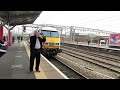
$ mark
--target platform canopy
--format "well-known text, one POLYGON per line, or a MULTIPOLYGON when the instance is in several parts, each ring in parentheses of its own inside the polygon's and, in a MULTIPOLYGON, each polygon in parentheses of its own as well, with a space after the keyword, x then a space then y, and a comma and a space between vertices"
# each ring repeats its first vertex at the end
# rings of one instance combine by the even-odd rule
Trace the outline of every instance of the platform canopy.
POLYGON ((0 21, 1 21, 6 24, 8 24, 9 22, 9 26, 13 26, 27 24, 32 24, 37 18, 41 13, 43 11, 0 11, 0 21))

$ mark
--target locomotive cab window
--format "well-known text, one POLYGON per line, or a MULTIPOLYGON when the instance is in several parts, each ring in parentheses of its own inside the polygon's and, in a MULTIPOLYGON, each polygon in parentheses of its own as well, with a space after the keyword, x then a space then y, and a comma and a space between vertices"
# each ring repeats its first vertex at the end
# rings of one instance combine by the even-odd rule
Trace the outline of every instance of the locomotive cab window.
POLYGON ((50 37, 50 32, 48 31, 44 31, 46 30, 42 31, 42 33, 45 35, 43 36, 50 37))
POLYGON ((42 30, 42 34, 43 32, 44 36, 49 37, 57 37, 58 39, 59 36, 58 31, 50 31, 42 30))
POLYGON ((51 31, 51 37, 59 37, 59 36, 57 31, 51 31))

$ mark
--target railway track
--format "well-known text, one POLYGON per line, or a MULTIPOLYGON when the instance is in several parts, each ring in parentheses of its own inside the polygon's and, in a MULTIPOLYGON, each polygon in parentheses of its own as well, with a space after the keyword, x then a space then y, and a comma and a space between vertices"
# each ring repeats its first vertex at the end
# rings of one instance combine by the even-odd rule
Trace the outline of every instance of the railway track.
POLYGON ((65 45, 63 46, 62 47, 70 49, 75 50, 81 53, 85 53, 83 54, 88 53, 89 55, 93 55, 99 58, 105 59, 111 61, 120 62, 120 57, 118 56, 107 54, 94 51, 90 50, 86 50, 88 51, 84 50, 80 49, 81 48, 73 47, 73 45, 71 49, 71 46, 65 45), (113 59, 114 59, 114 60, 113 61, 113 59))
POLYGON ((62 61, 55 58, 56 57, 52 57, 48 59, 50 60, 49 61, 52 63, 63 73, 70 79, 88 79, 88 78, 75 70, 73 68, 62 62, 60 62, 62 61))
POLYGON ((95 55, 95 53, 83 50, 74 48, 72 47, 73 48, 66 46, 61 46, 63 50, 62 54, 63 53, 64 53, 73 57, 86 61, 90 63, 98 65, 110 70, 114 71, 115 72, 120 73, 120 60, 116 58, 114 58, 107 56, 101 55, 97 53, 95 55))

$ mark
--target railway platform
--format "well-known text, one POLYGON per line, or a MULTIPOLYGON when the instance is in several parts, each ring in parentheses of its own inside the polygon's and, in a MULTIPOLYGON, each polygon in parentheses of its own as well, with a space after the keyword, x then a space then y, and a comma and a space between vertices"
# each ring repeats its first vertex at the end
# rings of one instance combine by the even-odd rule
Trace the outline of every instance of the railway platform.
POLYGON ((87 42, 77 42, 79 43, 75 42, 66 42, 64 43, 72 44, 81 45, 93 47, 105 48, 109 48, 108 47, 107 45, 100 45, 99 43, 99 45, 96 43, 89 43, 89 46, 87 42))
POLYGON ((64 42, 70 44, 81 45, 91 47, 102 48, 115 50, 120 50, 120 49, 116 48, 111 48, 107 45, 104 44, 102 45, 95 43, 90 43, 89 46, 87 42, 77 42, 79 43, 75 42, 74 43, 72 42, 73 43, 68 42, 64 42))
MULTIPOLYGON (((25 41, 19 43, 16 41, 12 46, 8 47, 8 49, 6 53, 1 57, 0 58, 0 79, 68 79, 67 76, 66 76, 58 69, 51 63, 42 55, 41 56, 40 66, 39 69, 40 67, 40 72, 35 72, 34 70, 34 73, 29 73, 29 60, 30 54, 29 45, 28 47, 25 41)), ((35 66, 34 67, 35 69, 35 66)))

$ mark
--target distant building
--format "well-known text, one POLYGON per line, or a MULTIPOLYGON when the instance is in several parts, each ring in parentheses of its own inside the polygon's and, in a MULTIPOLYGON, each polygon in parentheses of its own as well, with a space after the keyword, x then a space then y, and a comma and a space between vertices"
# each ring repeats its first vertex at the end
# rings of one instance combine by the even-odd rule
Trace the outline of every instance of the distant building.
POLYGON ((89 39, 90 41, 90 39, 89 35, 75 35, 75 41, 78 42, 87 42, 89 39))
POLYGON ((93 43, 98 43, 98 39, 100 41, 101 40, 105 40, 105 41, 109 40, 109 36, 97 36, 93 38, 93 43))

